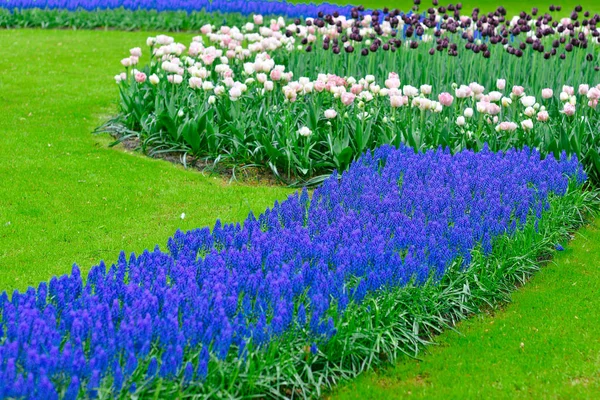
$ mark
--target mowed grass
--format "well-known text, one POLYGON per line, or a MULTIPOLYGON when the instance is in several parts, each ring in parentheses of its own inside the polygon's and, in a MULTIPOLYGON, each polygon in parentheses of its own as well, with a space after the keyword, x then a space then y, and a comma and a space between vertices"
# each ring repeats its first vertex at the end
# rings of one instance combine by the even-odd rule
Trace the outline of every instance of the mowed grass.
POLYGON ((554 260, 542 268, 527 285, 515 292, 511 303, 496 313, 477 316, 463 322, 456 328, 460 333, 449 331, 436 338, 436 345, 429 346, 420 356, 420 360, 406 359, 387 369, 362 375, 356 380, 342 386, 330 396, 330 400, 416 398, 439 399, 539 398, 584 399, 598 398, 600 393, 600 310, 597 306, 600 302, 600 223, 595 223, 579 231, 564 252, 556 253, 554 260))
MULTIPOLYGON (((0 65, 0 290, 24 289, 70 271, 72 264, 77 263, 85 271, 103 259, 109 262, 116 261, 120 251, 136 252, 165 246, 168 238, 178 229, 184 230, 213 225, 217 219, 228 222, 242 221, 251 209, 257 215, 277 199, 284 199, 291 190, 281 187, 261 187, 228 182, 218 177, 210 177, 158 160, 108 147, 109 137, 92 135, 92 131, 107 117, 116 113, 117 87, 112 77, 121 71, 120 59, 127 56, 130 48, 144 45, 148 33, 136 32, 5 30, 0 32, 2 54, 0 65)), ((191 35, 176 35, 177 39, 189 44, 191 35)))

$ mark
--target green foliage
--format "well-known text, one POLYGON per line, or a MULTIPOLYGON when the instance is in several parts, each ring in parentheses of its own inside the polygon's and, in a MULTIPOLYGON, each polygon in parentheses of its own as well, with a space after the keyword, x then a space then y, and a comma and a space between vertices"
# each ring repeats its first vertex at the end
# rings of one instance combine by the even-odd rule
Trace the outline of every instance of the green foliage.
POLYGON ((125 139, 131 136, 120 133, 125 131, 139 138, 142 148, 151 154, 176 151, 236 166, 257 165, 271 169, 275 175, 288 184, 304 184, 317 182, 334 169, 343 170, 366 150, 386 144, 398 145, 403 142, 417 150, 444 147, 454 152, 464 149, 481 150, 486 144, 494 151, 525 147, 536 148, 544 155, 575 154, 584 164, 592 180, 600 183, 600 140, 596 134, 600 127, 600 112, 589 105, 586 95, 577 95, 576 115, 568 116, 563 111, 564 103, 557 99, 563 85, 593 84, 599 75, 594 68, 596 61, 588 62, 585 57, 590 51, 598 58, 598 48, 573 50, 565 60, 554 58, 546 61, 542 54, 528 50, 524 59, 509 55, 501 46, 493 46, 490 59, 484 59, 480 54, 464 51, 454 58, 444 54, 428 55, 428 47, 423 45, 416 50, 402 48, 395 53, 380 50, 365 57, 357 53, 336 55, 322 50, 308 52, 281 48, 268 52, 275 62, 294 74, 295 79, 316 79, 321 74, 333 73, 358 80, 370 73, 382 89, 389 72, 397 72, 403 85, 433 84, 433 93, 426 97, 437 101, 437 94, 446 91, 454 95, 457 85, 477 82, 486 88, 485 93, 496 90, 496 79, 506 79, 507 85, 501 96, 512 97, 512 104, 501 107, 494 116, 479 112, 458 127, 457 120, 467 108, 478 109, 475 99, 455 99, 454 103, 439 112, 409 104, 420 99, 408 98, 409 105, 397 108, 392 107, 388 96, 365 90, 372 100, 357 98, 348 107, 327 90, 287 95, 290 85, 283 81, 274 81, 274 91, 265 91, 256 74, 244 72, 243 64, 254 60, 254 56, 244 60, 232 59, 227 66, 216 62, 205 67, 208 75, 204 81, 223 89, 223 93, 191 87, 192 73, 185 66, 181 84, 172 84, 166 79, 171 76, 161 66, 161 60, 153 56, 148 65, 139 68, 148 76, 155 74, 161 79, 158 84, 138 83, 130 76, 119 84, 121 114, 102 129, 125 139), (534 95, 539 106, 547 107, 548 122, 536 122, 537 109, 526 115, 526 107, 510 91, 513 85, 523 85, 527 95, 534 95), (216 71, 218 66, 230 67, 240 84, 248 77, 247 89, 239 99, 230 97, 226 82, 216 71), (516 129, 498 132, 497 126, 504 121, 516 122, 516 129), (541 99, 542 88, 554 88, 554 97, 548 100, 541 99), (337 117, 328 120, 323 113, 328 109, 336 111, 337 117), (519 123, 531 118, 532 129, 527 129, 519 123), (311 131, 308 136, 301 135, 299 131, 305 127, 311 131), (523 77, 523 70, 536 71, 523 77), (419 67, 426 60, 428 68, 419 67))
POLYGON ((405 287, 379 291, 369 296, 359 305, 351 303, 341 317, 336 313, 336 304, 332 305, 329 313, 338 329, 335 335, 325 343, 316 343, 316 353, 307 331, 297 330, 272 340, 266 347, 257 348, 248 343, 242 357, 232 351, 224 362, 212 357, 205 380, 182 384, 181 379, 147 381, 141 376, 136 382, 137 394, 142 397, 247 398, 265 396, 272 398, 308 398, 319 397, 341 380, 346 380, 372 368, 386 365, 405 356, 418 356, 425 345, 430 344, 434 336, 447 329, 451 329, 460 321, 483 310, 493 309, 508 301, 513 290, 522 285, 539 269, 539 260, 553 255, 556 244, 567 239, 590 216, 598 213, 598 193, 571 184, 565 197, 551 197, 549 206, 536 225, 534 217, 511 237, 503 236, 494 241, 492 253, 485 256, 479 249, 473 252, 473 259, 468 269, 460 269, 456 263, 439 280, 431 279, 420 285, 410 283, 405 287))
POLYGON ((190 13, 182 11, 128 10, 121 8, 90 11, 85 10, 71 11, 55 9, 38 9, 8 10, 0 6, 0 28, 32 28, 55 29, 113 29, 126 31, 145 30, 156 30, 176 32, 185 31, 199 31, 201 26, 208 24, 221 24, 225 20, 232 24, 245 22, 248 18, 237 13, 222 14, 218 13, 208 13, 204 11, 198 11, 190 13))
POLYGON ((546 265, 524 286, 510 296, 511 304, 469 319, 459 324, 455 330, 443 332, 417 359, 401 357, 395 365, 362 375, 354 381, 343 384, 326 398, 333 400, 352 399, 392 399, 408 397, 424 399, 473 398, 593 398, 600 388, 600 378, 597 372, 600 367, 600 343, 592 339, 600 334, 600 313, 594 305, 600 300, 600 270, 596 267, 600 262, 600 227, 597 221, 577 231, 564 252, 553 253, 553 260, 546 265))

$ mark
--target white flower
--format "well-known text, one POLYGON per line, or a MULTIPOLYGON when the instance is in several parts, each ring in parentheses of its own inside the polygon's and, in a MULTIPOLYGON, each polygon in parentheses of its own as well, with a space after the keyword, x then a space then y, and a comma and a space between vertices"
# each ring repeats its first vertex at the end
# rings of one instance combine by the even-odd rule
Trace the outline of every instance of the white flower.
POLYGON ((308 127, 304 126, 297 131, 299 135, 306 137, 310 136, 313 133, 308 127))
POLYGON ((477 111, 480 113, 484 113, 487 111, 488 107, 488 103, 482 102, 477 102, 476 105, 477 111))
POLYGON ((433 86, 424 84, 420 86, 420 92, 425 95, 427 95, 431 94, 432 90, 432 87, 433 86))
POLYGON ((375 81, 375 79, 374 75, 366 75, 365 80, 369 83, 371 83, 375 81))
POLYGON ((257 81, 262 84, 263 84, 267 81, 268 77, 267 76, 265 73, 258 73, 256 76, 257 81))
POLYGON ((177 115, 179 116, 177 117, 183 117, 185 115, 183 110, 179 110, 177 115))
POLYGON ((502 93, 497 91, 491 91, 493 92, 489 92, 488 94, 490 101, 495 102, 500 101, 502 97, 502 93))
POLYGON ((521 126, 524 130, 528 130, 533 129, 533 123, 531 119, 527 119, 523 121, 521 121, 521 126))
POLYGON ((149 78, 150 83, 154 85, 157 85, 160 81, 159 77, 155 74, 151 74, 149 78))
POLYGON ((255 71, 255 67, 254 63, 244 63, 243 67, 244 69, 244 73, 248 75, 250 75, 254 73, 255 71))
POLYGON ((570 97, 566 92, 561 92, 560 95, 560 100, 564 102, 565 101, 569 100, 569 96, 570 97))
POLYGON ((536 99, 535 96, 522 96, 520 100, 524 107, 531 107, 536 103, 536 99))
POLYGON ((475 111, 471 108, 466 108, 464 111, 463 115, 467 118, 471 118, 473 116, 474 112, 475 111))
POLYGON ((525 115, 529 117, 531 117, 536 114, 536 111, 534 107, 527 107, 524 112, 525 115))
POLYGON ((333 109, 328 109, 326 110, 325 110, 324 114, 327 119, 332 119, 336 117, 337 116, 337 112, 333 109))
POLYGON ((180 217, 182 220, 185 219, 185 215, 186 217, 185 213, 182 213, 180 216, 180 217))
POLYGON ((209 81, 206 81, 202 83, 202 86, 203 90, 208 91, 215 89, 213 83, 209 81))
POLYGON ((209 104, 214 104, 216 101, 216 97, 214 95, 210 95, 212 96, 209 96, 208 101, 207 99, 208 103, 209 104))
POLYGON ((265 91, 272 91, 274 89, 274 85, 273 81, 265 81, 264 83, 264 87, 265 91))
POLYGON ((404 95, 411 97, 415 97, 419 95, 419 91, 417 88, 410 85, 407 85, 403 86, 403 91, 404 95))
POLYGON ((512 99, 511 99, 508 97, 503 97, 501 100, 502 106, 507 107, 509 107, 512 103, 512 99))
POLYGON ((466 124, 465 117, 463 116, 458 116, 456 120, 456 124, 459 126, 464 126, 466 124))
POLYGON ((233 86, 229 91, 229 95, 231 100, 233 101, 237 101, 242 94, 242 91, 240 87, 238 86, 233 86))

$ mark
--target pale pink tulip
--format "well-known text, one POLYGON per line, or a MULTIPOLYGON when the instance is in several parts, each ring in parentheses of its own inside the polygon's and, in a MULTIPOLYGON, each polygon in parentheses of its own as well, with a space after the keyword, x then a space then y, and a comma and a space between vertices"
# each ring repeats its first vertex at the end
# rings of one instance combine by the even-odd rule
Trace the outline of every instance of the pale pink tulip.
POLYGON ((448 107, 452 105, 454 98, 451 94, 447 92, 442 92, 438 97, 439 102, 444 106, 446 106, 448 107))
POLYGON ((142 56, 142 51, 140 47, 136 47, 131 49, 130 50, 130 55, 138 58, 142 56))
POLYGON ((512 93, 513 95, 518 97, 523 95, 524 93, 524 89, 522 86, 518 86, 514 85, 512 89, 512 93))
POLYGON ((568 94, 569 96, 573 96, 575 92, 574 93, 574 88, 571 86, 564 85, 562 89, 562 91, 568 94))
POLYGON ((356 95, 350 92, 343 92, 341 96, 341 100, 344 105, 348 106, 354 102, 356 95))
POLYGON ((356 95, 360 94, 361 93, 363 89, 362 85, 358 84, 353 84, 351 87, 351 92, 356 95))
POLYGON ((587 94, 587 97, 592 100, 596 100, 600 99, 600 89, 594 87, 590 89, 587 94))
POLYGON ((253 14, 253 22, 258 25, 262 25, 263 23, 263 16, 259 14, 255 14, 254 16, 253 14))
POLYGON ((326 111, 325 109, 324 116, 328 119, 332 119, 336 117, 337 116, 337 112, 333 109, 327 109, 326 111))
POLYGON ((569 103, 565 103, 564 107, 562 111, 565 115, 569 116, 573 116, 574 115, 576 111, 576 107, 573 104, 569 103))
POLYGON ((542 98, 545 99, 549 99, 553 97, 553 90, 549 88, 546 88, 542 90, 542 98))
POLYGON ((147 77, 145 73, 141 72, 137 72, 135 75, 135 78, 136 82, 140 83, 144 83, 146 81, 147 77))

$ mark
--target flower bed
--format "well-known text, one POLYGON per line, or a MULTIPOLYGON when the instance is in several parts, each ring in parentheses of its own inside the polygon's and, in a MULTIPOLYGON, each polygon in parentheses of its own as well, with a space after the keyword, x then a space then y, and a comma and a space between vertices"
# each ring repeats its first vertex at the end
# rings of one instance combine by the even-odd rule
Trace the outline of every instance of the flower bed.
MULTIPOLYGON (((575 154, 583 161, 592 180, 600 181, 600 145, 596 133, 600 128, 597 108, 600 86, 594 87, 596 28, 584 32, 566 20, 557 25, 557 31, 542 40, 562 46, 563 39, 577 32, 590 42, 591 49, 582 43, 564 60, 558 57, 547 59, 534 42, 528 49, 530 36, 520 43, 528 55, 527 60, 516 56, 499 44, 484 48, 491 55, 489 60, 471 45, 476 24, 466 22, 455 32, 433 26, 421 34, 422 45, 414 50, 408 32, 414 24, 385 21, 378 25, 361 14, 357 20, 331 16, 289 24, 282 19, 270 21, 259 15, 240 27, 204 25, 188 47, 165 35, 147 38, 151 56, 149 64, 140 67, 141 48, 132 49, 130 56, 121 61, 128 71, 115 76, 120 88, 121 115, 104 128, 123 139, 138 137, 143 148, 153 152, 180 152, 236 165, 259 165, 269 168, 285 182, 316 182, 334 169, 343 170, 364 151, 386 144, 407 144, 416 149, 445 147, 455 151, 466 149, 480 150, 486 142, 494 151, 526 146, 539 149, 544 155, 575 154), (447 53, 429 57, 425 37, 437 33, 465 43, 460 57, 455 57, 451 46, 447 53), (350 34, 348 40, 338 39, 337 27, 350 34), (415 63, 427 56, 428 66, 425 70, 415 63), (356 50, 336 54, 335 47, 347 49, 356 45, 356 50), (461 81, 457 78, 477 76, 479 81, 461 81), (366 75, 349 76, 348 71, 362 71, 366 75), (402 29, 406 42, 394 38, 402 29), (358 46, 369 49, 366 57, 361 55, 358 46), (521 79, 524 69, 537 71, 521 79), (370 45, 363 37, 377 37, 370 45), (469 72, 459 65, 469 65, 469 72)), ((516 22, 510 25, 511 32, 524 28, 516 22)))
POLYGON ((81 29, 112 28, 127 30, 139 29, 180 31, 185 30, 197 30, 206 23, 221 23, 224 19, 230 24, 242 23, 245 15, 260 14, 290 18, 317 16, 319 12, 326 13, 338 12, 344 15, 350 15, 351 6, 344 6, 325 3, 317 4, 291 3, 284 1, 269 1, 195 0, 173 1, 139 0, 116 0, 110 1, 92 0, 65 1, 61 0, 0 0, 0 27, 11 28, 27 27, 54 28, 77 28, 81 29))
POLYGON ((0 6, 9 10, 14 9, 22 10, 27 9, 57 9, 74 11, 79 10, 86 10, 91 11, 113 9, 171 11, 185 11, 189 12, 200 11, 226 13, 239 13, 243 15, 255 14, 280 15, 290 17, 309 17, 316 16, 319 12, 326 13, 339 12, 344 15, 349 15, 352 6, 343 6, 326 3, 315 4, 311 3, 293 3, 281 0, 275 1, 247 0, 241 1, 229 0, 99 0, 1 0, 0 6))
POLYGON ((536 151, 461 152, 453 156, 441 150, 415 154, 412 149, 384 146, 358 160, 342 175, 333 174, 310 198, 304 190, 255 218, 252 213, 242 225, 222 225, 176 234, 168 241, 168 251, 155 250, 127 259, 123 253, 109 269, 102 263, 91 270, 85 283, 76 265, 71 275, 57 278, 22 293, 0 295, 0 397, 55 398, 138 396, 259 396, 282 397, 315 395, 341 378, 351 376, 378 362, 395 359, 401 352, 415 353, 431 334, 476 310, 482 302, 492 303, 536 268, 535 260, 546 253, 573 228, 580 224, 593 195, 580 189, 586 177, 576 159, 541 159, 536 151))

